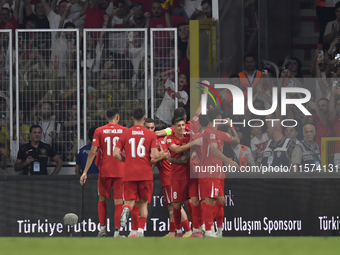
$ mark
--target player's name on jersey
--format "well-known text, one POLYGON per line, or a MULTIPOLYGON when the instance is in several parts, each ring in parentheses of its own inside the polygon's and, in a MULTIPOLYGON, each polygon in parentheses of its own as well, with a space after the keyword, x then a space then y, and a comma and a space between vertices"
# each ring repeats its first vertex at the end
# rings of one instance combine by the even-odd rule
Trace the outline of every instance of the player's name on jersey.
POLYGON ((132 135, 144 135, 143 131, 132 131, 132 135))
POLYGON ((119 134, 123 133, 123 130, 121 129, 104 129, 103 132, 105 134, 113 133, 114 134, 119 134))

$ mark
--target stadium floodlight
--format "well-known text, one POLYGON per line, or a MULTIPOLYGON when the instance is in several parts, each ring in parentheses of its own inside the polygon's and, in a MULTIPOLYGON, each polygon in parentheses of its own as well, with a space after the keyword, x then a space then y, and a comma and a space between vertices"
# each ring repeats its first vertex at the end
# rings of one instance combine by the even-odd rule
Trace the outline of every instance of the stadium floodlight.
POLYGON ((76 214, 72 213, 68 213, 63 217, 64 223, 64 225, 68 226, 68 228, 69 236, 72 237, 72 231, 73 227, 77 224, 78 220, 78 216, 76 214))

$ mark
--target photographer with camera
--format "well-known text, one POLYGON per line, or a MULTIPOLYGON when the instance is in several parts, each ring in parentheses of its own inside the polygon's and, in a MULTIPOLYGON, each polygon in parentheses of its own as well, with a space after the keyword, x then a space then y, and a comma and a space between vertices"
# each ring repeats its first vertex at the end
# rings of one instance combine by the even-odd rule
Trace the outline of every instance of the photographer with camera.
POLYGON ((23 175, 48 175, 47 170, 48 158, 50 158, 57 163, 53 172, 52 171, 52 175, 57 175, 62 167, 63 162, 53 149, 47 144, 41 142, 42 130, 39 125, 32 125, 30 128, 30 142, 21 146, 20 147, 17 155, 17 159, 14 165, 14 170, 17 172, 23 170, 23 175))

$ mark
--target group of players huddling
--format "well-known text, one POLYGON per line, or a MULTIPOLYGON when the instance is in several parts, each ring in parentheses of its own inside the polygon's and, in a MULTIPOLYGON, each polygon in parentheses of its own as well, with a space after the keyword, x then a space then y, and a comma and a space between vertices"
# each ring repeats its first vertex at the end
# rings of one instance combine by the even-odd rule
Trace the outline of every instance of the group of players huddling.
MULTIPOLYGON (((165 236, 172 237, 222 237, 222 230, 224 215, 224 174, 217 172, 195 171, 197 165, 202 169, 209 166, 226 165, 238 167, 240 166, 222 153, 223 143, 239 143, 237 133, 233 127, 229 127, 228 132, 217 131, 218 126, 213 127, 213 119, 221 119, 221 111, 216 108, 209 109, 207 115, 201 115, 201 103, 193 118, 186 124, 186 112, 182 107, 175 110, 172 122, 173 126, 168 128, 156 131, 154 121, 146 118, 144 108, 136 108, 133 113, 134 126, 127 128, 119 125, 119 111, 113 108, 108 109, 106 113, 108 124, 96 129, 84 171, 80 178, 80 183, 85 185, 87 174, 97 152, 96 163, 99 169, 98 184, 99 195, 98 212, 101 227, 98 236, 106 236, 106 199, 110 197, 112 188, 115 207, 115 230, 114 237, 120 237, 120 227, 125 227, 131 213, 132 226, 129 237, 143 237, 148 213, 147 205, 150 203, 153 189, 153 163, 158 165, 165 203, 168 208, 170 220, 170 232, 165 236), (192 231, 186 213, 182 206, 185 202, 192 225, 192 231), (214 221, 216 217, 217 232, 215 232, 214 221)), ((209 85, 207 80, 202 83, 209 85)))

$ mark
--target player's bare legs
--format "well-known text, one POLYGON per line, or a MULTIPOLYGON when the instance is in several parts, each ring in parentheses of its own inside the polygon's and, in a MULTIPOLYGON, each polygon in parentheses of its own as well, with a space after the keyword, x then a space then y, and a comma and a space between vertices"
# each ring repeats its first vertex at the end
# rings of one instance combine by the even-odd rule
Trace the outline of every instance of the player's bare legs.
POLYGON ((134 206, 135 202, 135 200, 133 199, 129 200, 126 200, 124 203, 122 213, 120 217, 120 221, 121 227, 125 227, 128 219, 129 218, 129 214, 132 210, 134 206))
POLYGON ((137 237, 143 237, 144 235, 144 230, 148 214, 148 210, 147 208, 148 202, 149 201, 140 199, 139 203, 140 205, 140 210, 139 217, 140 215, 138 222, 138 226, 137 237))
POLYGON ((119 232, 121 227, 120 222, 120 218, 122 211, 123 203, 123 199, 121 198, 117 199, 114 199, 115 207, 114 219, 115 225, 115 230, 114 237, 118 237, 119 236, 119 232))
POLYGON ((215 210, 215 214, 217 226, 217 236, 222 237, 223 225, 224 214, 224 210, 223 206, 225 203, 225 197, 223 196, 218 196, 216 203, 215 210))
POLYGON ((99 196, 98 207, 98 214, 100 225, 100 230, 97 236, 98 237, 104 237, 107 235, 106 228, 106 218, 107 214, 106 201, 107 200, 106 196, 99 196))
POLYGON ((217 199, 215 198, 205 198, 205 204, 206 202, 205 211, 205 224, 206 226, 205 237, 217 237, 213 231, 211 230, 213 226, 214 214, 216 202, 217 199))
POLYGON ((133 208, 131 212, 131 215, 132 225, 130 233, 128 237, 137 237, 138 223, 140 211, 140 207, 139 202, 136 202, 136 200, 133 208))

